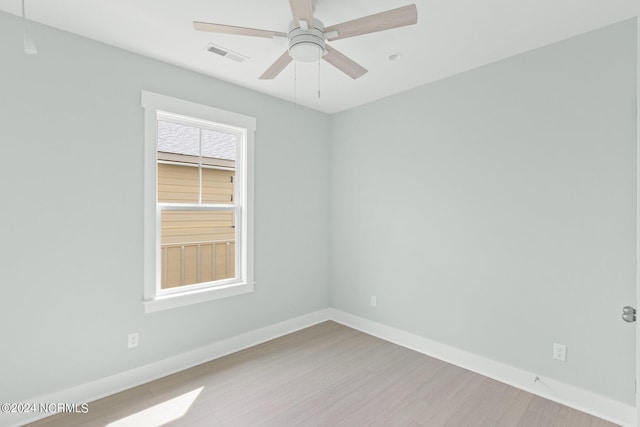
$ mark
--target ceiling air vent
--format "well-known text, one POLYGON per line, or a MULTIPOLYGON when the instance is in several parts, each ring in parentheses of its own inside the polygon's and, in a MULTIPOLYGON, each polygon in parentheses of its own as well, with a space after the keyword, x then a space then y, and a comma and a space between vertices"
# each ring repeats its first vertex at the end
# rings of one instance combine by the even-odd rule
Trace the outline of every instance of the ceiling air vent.
POLYGON ((206 49, 206 50, 215 54, 219 55, 237 62, 242 62, 248 58, 247 56, 243 55, 220 46, 210 42, 206 49))

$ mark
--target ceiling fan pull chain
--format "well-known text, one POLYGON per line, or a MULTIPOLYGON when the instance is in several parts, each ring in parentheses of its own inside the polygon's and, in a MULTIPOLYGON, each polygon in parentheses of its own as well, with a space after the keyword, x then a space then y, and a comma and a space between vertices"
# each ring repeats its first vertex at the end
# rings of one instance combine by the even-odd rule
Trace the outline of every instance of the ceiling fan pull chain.
POLYGON ((294 109, 297 110, 297 61, 294 60, 293 63, 294 61, 294 109))
POLYGON ((318 61, 318 99, 322 98, 321 97, 320 84, 320 71, 321 67, 320 65, 320 61, 318 61))

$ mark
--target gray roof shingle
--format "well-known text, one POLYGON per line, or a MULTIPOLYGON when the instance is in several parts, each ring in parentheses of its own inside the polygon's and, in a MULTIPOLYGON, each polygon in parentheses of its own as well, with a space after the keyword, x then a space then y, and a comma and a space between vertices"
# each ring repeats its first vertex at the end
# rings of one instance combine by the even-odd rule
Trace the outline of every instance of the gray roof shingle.
POLYGON ((230 160, 236 160, 236 136, 232 134, 170 122, 159 120, 158 123, 157 135, 158 151, 195 156, 200 156, 200 136, 202 140, 202 157, 230 160))

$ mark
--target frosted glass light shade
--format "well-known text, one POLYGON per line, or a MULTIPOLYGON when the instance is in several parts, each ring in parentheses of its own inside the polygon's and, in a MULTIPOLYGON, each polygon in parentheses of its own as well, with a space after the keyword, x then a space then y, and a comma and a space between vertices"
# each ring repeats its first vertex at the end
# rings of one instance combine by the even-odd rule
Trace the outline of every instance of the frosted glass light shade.
POLYGON ((324 52, 321 46, 315 43, 311 42, 302 42, 294 45, 290 47, 289 51, 292 58, 298 61, 303 62, 311 62, 318 61, 322 56, 324 52))

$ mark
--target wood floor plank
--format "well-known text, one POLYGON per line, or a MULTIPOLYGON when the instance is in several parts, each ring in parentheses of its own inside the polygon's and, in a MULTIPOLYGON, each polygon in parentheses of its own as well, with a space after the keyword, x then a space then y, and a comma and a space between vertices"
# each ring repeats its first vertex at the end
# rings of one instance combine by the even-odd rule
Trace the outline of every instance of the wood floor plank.
POLYGON ((383 417, 385 413, 390 412, 404 400, 409 399, 412 393, 418 386, 415 382, 408 379, 421 375, 420 367, 424 364, 424 357, 417 353, 407 351, 407 358, 401 361, 401 366, 374 374, 375 381, 361 388, 366 391, 367 401, 360 407, 351 411, 335 425, 340 426, 351 426, 359 424, 370 425, 383 417))
POLYGON ((486 420, 501 426, 508 427, 516 427, 518 423, 529 406, 534 395, 512 387, 508 387, 501 399, 489 414, 486 420))
MULTIPOLYGON (((321 389, 316 388, 308 398, 284 411, 279 416, 269 420, 269 425, 288 425, 292 422, 299 423, 308 422, 312 419, 310 414, 316 413, 314 420, 326 419, 328 423, 330 418, 339 423, 340 416, 335 416, 337 405, 343 405, 343 399, 352 402, 348 410, 353 412, 359 406, 352 400, 357 398, 360 405, 367 401, 369 395, 362 390, 370 391, 374 383, 380 382, 381 378, 385 378, 390 370, 395 370, 395 365, 389 360, 396 360, 402 352, 401 348, 378 341, 372 351, 367 351, 361 355, 366 355, 366 359, 360 356, 354 357, 346 355, 344 360, 337 362, 338 372, 324 371, 323 374, 333 376, 333 380, 321 389)), ((344 411, 340 411, 340 415, 345 415, 344 411)), ((354 351, 354 355, 359 353, 354 351)))
POLYGON ((424 403, 416 400, 417 391, 423 384, 431 382, 434 376, 439 372, 438 368, 445 365, 442 361, 420 355, 420 365, 411 374, 409 378, 405 377, 395 383, 385 391, 377 394, 349 418, 356 424, 361 420, 368 425, 375 426, 382 426, 396 424, 400 425, 411 420, 415 417, 415 404, 424 405, 424 403))
MULTIPOLYGON (((249 420, 261 420, 273 418, 285 410, 287 406, 293 406, 314 395, 338 381, 351 371, 355 364, 362 364, 358 361, 375 348, 385 344, 373 342, 366 343, 362 342, 363 348, 353 352, 345 351, 345 347, 338 347, 324 352, 325 357, 318 357, 308 358, 298 367, 285 362, 274 370, 271 374, 271 378, 267 378, 249 391, 245 397, 249 400, 257 403, 247 410, 246 400, 242 400, 222 408, 215 414, 224 422, 249 422, 249 420)), ((388 346, 389 350, 394 350, 393 346, 388 346)), ((378 349, 376 353, 385 354, 378 349)), ((364 364, 360 369, 365 369, 364 364)))
POLYGON ((423 407, 422 411, 415 415, 415 420, 417 424, 423 427, 441 427, 445 426, 449 419, 456 414, 459 409, 458 405, 446 399, 438 399, 423 407))
POLYGON ((569 407, 562 407, 554 423, 554 427, 562 427, 568 425, 579 427, 615 427, 615 424, 599 419, 593 417, 589 415, 569 407))
POLYGON ((523 427, 548 426, 553 426, 562 408, 562 406, 551 401, 538 396, 534 396, 519 422, 518 425, 523 427))
POLYGON ((42 427, 103 427, 115 422, 113 427, 131 425, 208 426, 265 426, 276 427, 299 426, 335 426, 524 427, 612 427, 610 423, 444 362, 365 334, 334 322, 325 322, 90 403, 88 414, 58 414, 30 425, 42 427), (162 419, 169 414, 174 414, 172 418, 162 419))
POLYGON ((463 425, 468 426, 483 426, 489 423, 488 417, 494 408, 499 404, 508 388, 506 384, 500 383, 491 379, 485 378, 481 384, 472 395, 467 398, 464 402, 460 403, 458 411, 446 422, 445 426, 450 427, 455 427, 463 425))

